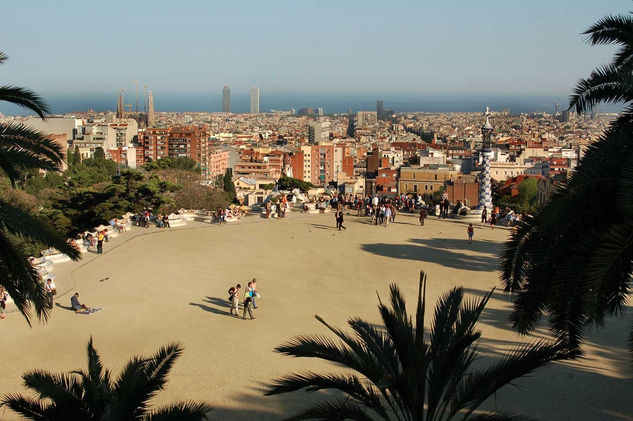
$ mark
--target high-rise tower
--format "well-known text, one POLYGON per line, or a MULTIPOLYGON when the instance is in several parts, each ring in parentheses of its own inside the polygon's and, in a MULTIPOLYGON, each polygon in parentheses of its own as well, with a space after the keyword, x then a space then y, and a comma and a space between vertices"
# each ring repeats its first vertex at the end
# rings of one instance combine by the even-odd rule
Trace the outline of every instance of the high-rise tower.
POLYGON ((230 90, 229 86, 224 86, 223 91, 223 103, 222 101, 223 107, 223 112, 228 113, 232 112, 231 111, 230 102, 230 90))
POLYGON ((117 110, 116 117, 119 118, 123 118, 124 116, 124 94, 122 89, 118 97, 117 104, 117 110))
POLYGON ((250 113, 253 114, 258 114, 259 112, 259 88, 255 87, 252 87, 250 91, 250 113))
POLYGON ((154 114, 154 110, 153 95, 151 90, 149 90, 148 93, 148 103, 147 107, 146 124, 147 127, 153 127, 154 125, 155 118, 154 114))
POLYGON ((487 106, 485 115, 486 119, 481 131, 482 131, 482 147, 480 151, 482 158, 482 168, 480 176, 481 177, 479 191, 479 211, 483 211, 484 207, 486 208, 489 215, 493 206, 492 199, 490 169, 490 160, 492 156, 491 143, 491 139, 493 128, 489 120, 490 112, 487 106))
POLYGON ((378 100, 377 103, 377 114, 379 117, 383 115, 384 113, 384 103, 382 100, 378 100))

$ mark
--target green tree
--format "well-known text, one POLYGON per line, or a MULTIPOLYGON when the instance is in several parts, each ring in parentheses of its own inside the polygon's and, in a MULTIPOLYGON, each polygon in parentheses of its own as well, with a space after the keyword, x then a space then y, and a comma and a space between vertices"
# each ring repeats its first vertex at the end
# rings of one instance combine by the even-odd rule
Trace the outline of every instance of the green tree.
POLYGON ((101 161, 106 159, 105 153, 104 149, 100 147, 96 147, 94 153, 94 159, 97 161, 101 161))
MULTIPOLYGON (((587 326, 604 324, 607 317, 620 315, 624 312, 630 295, 633 266, 633 123, 633 89, 631 71, 633 64, 633 19, 630 15, 605 17, 585 32, 590 44, 614 44, 620 46, 612 63, 594 70, 588 78, 580 81, 570 101, 570 107, 581 113, 601 102, 625 102, 625 112, 588 150, 566 185, 558 189, 542 209, 524 223, 506 244, 500 265, 505 289, 514 293, 514 309, 511 319, 518 332, 526 333, 535 330, 543 316, 547 316, 552 330, 571 347, 580 347, 587 326)), ((630 339, 633 352, 633 325, 630 339)))
POLYGON ((352 371, 340 374, 320 374, 312 372, 290 375, 276 380, 266 393, 270 395, 291 392, 303 389, 311 392, 327 389, 342 392, 342 397, 332 396, 288 419, 295 420, 311 419, 398 420, 512 420, 520 418, 498 413, 472 414, 481 404, 503 386, 553 361, 569 359, 577 356, 577 352, 567 350, 560 344, 541 341, 517 347, 497 363, 483 370, 475 369, 473 363, 477 357, 477 342, 482 333, 476 329, 476 324, 492 292, 478 300, 464 300, 464 288, 456 287, 440 298, 436 306, 428 341, 425 337, 425 276, 421 272, 416 313, 409 316, 398 286, 391 284, 389 306, 379 300, 379 310, 383 325, 377 326, 359 318, 348 319, 352 334, 331 326, 318 316, 315 317, 337 337, 336 341, 321 335, 304 335, 276 348, 277 352, 296 357, 316 358, 333 362, 352 371))
MULTIPOLYGON (((14 239, 39 242, 49 247, 53 247, 75 259, 79 258, 79 252, 68 245, 60 234, 52 229, 48 224, 10 202, 0 199, 0 284, 4 285, 18 309, 30 325, 31 309, 32 305, 38 318, 46 321, 50 311, 45 289, 35 268, 30 265, 24 252, 17 247, 14 239)), ((56 143, 37 131, 20 124, 10 123, 0 123, 0 170, 5 173, 14 189, 21 169, 56 171, 63 160, 63 152, 56 143)), ((31 110, 43 119, 49 108, 41 98, 29 90, 20 87, 0 86, 0 101, 6 101, 31 110)), ((0 51, 0 65, 7 60, 7 56, 0 51)))
POLYGON ((224 176, 223 185, 223 190, 226 192, 228 201, 230 202, 234 202, 237 196, 234 184, 232 178, 232 173, 231 169, 227 169, 224 176))
POLYGON ((75 146, 73 156, 73 166, 75 166, 80 165, 82 160, 80 152, 78 146, 75 146))
POLYGON ((302 192, 306 192, 314 186, 310 183, 305 181, 290 177, 282 177, 278 180, 277 185, 280 190, 292 190, 296 188, 300 189, 302 192))
POLYGON ((170 169, 179 170, 190 171, 200 173, 200 167, 193 159, 186 157, 180 157, 174 158, 166 157, 168 158, 163 158, 156 161, 152 161, 145 164, 143 168, 147 171, 154 171, 170 169))
POLYGON ((158 352, 149 358, 137 356, 133 358, 126 364, 118 378, 114 380, 110 371, 105 369, 91 338, 87 346, 88 370, 75 370, 68 373, 57 374, 41 370, 34 370, 27 372, 22 376, 25 386, 37 393, 37 399, 16 394, 5 395, 1 403, 28 419, 40 421, 58 421, 147 420, 202 421, 207 419, 206 414, 212 409, 206 403, 189 401, 175 404, 154 410, 150 409, 151 400, 166 387, 167 377, 176 359, 183 353, 179 344, 171 344, 161 348, 158 352))

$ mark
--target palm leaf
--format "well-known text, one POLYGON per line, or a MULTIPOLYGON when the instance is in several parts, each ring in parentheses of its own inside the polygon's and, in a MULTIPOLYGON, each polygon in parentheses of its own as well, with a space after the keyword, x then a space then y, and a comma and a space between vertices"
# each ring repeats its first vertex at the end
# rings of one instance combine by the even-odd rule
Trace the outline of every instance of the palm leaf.
POLYGON ((154 411, 145 418, 146 421, 202 421, 207 420, 207 413, 213 409, 206 403, 188 402, 182 402, 165 407, 154 411))
POLYGON ((51 417, 48 410, 50 406, 35 399, 14 394, 8 394, 3 397, 1 405, 5 405, 15 412, 23 416, 28 419, 39 421, 62 421, 65 419, 61 417, 51 417))
POLYGON ((622 46, 616 54, 614 64, 619 67, 630 64, 633 50, 633 18, 628 15, 617 15, 615 16, 607 16, 600 19, 587 30, 583 34, 587 35, 586 41, 591 45, 597 45, 614 44, 622 46))
POLYGON ((588 110, 592 109, 596 104, 604 102, 611 103, 629 102, 633 101, 633 77, 630 72, 623 71, 614 65, 609 64, 601 66, 592 71, 588 78, 579 80, 574 90, 574 94, 570 97, 569 108, 574 108, 577 113, 581 114, 588 110))
POLYGON ((27 89, 8 85, 0 86, 0 101, 5 101, 33 111, 44 120, 46 114, 50 112, 49 108, 45 101, 39 96, 27 89))
POLYGON ((41 320, 47 320, 50 310, 48 304, 48 298, 43 283, 41 283, 36 269, 32 267, 23 253, 17 249, 11 241, 6 236, 4 232, 0 229, 0 281, 10 295, 18 309, 25 318, 28 324, 31 325, 30 319, 31 315, 30 302, 34 305, 37 317, 41 320))
POLYGON ((316 419, 320 420, 341 421, 347 420, 364 421, 372 421, 372 419, 363 409, 360 405, 352 401, 340 399, 336 399, 317 404, 291 417, 285 418, 285 421, 295 421, 316 419))

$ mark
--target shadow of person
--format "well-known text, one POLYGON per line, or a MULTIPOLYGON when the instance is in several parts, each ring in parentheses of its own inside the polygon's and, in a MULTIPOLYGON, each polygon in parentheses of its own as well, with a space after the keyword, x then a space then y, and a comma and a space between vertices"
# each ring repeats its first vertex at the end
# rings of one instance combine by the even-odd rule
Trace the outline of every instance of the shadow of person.
POLYGON ((230 313, 230 304, 228 300, 216 297, 211 297, 207 296, 203 301, 213 305, 213 307, 202 303, 196 303, 190 302, 189 305, 197 307, 203 310, 214 314, 226 316, 231 317, 236 317, 230 313))
POLYGON ((55 304, 56 307, 59 307, 66 310, 73 311, 74 313, 74 309, 70 306, 64 306, 57 302, 55 304))

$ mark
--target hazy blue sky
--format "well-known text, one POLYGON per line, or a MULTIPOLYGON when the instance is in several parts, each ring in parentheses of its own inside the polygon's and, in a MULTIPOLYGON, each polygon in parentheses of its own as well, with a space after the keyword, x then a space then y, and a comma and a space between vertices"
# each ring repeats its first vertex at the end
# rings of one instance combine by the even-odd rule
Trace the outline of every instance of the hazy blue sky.
POLYGON ((219 95, 223 85, 230 85, 234 95, 247 95, 250 85, 257 85, 265 94, 336 93, 343 95, 470 95, 560 97, 565 101, 577 79, 612 56, 612 47, 588 47, 580 33, 603 15, 629 12, 633 3, 621 0, 582 1, 559 0, 331 1, 102 1, 2 1, 3 23, 0 27, 0 48, 11 57, 0 69, 0 81, 28 87, 50 97, 65 92, 82 96, 93 94, 115 95, 121 87, 133 95, 134 79, 151 88, 157 97, 197 92, 219 95))

